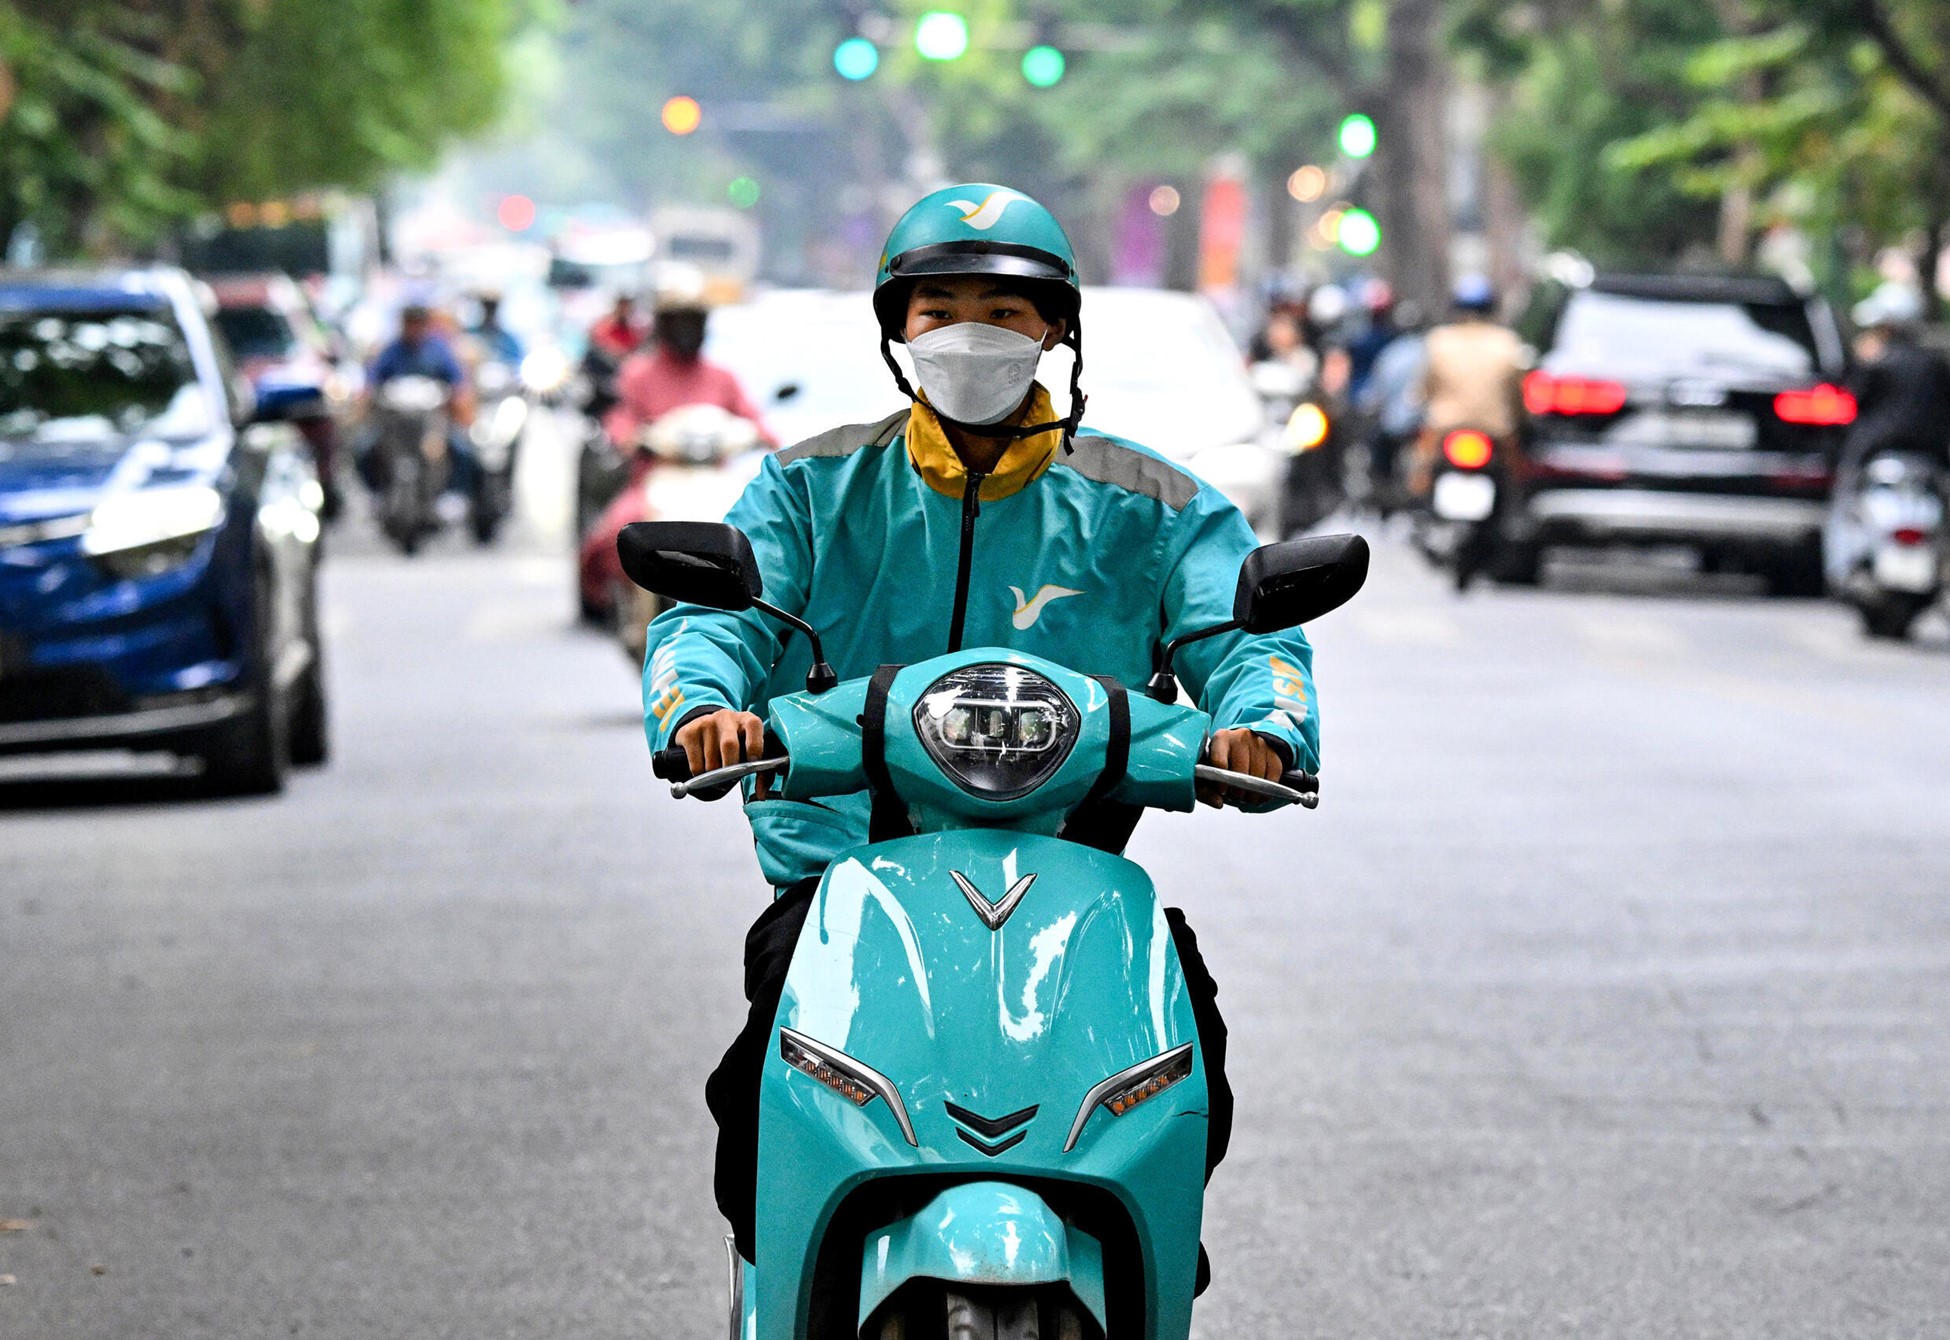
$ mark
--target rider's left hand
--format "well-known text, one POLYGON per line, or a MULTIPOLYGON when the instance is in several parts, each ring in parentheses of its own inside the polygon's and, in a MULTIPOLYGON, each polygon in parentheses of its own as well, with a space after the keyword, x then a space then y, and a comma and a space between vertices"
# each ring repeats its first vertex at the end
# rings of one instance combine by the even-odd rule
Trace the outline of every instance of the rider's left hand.
MULTIPOLYGON (((1286 771, 1286 763, 1269 738, 1248 728, 1235 728, 1218 732, 1211 738, 1207 760, 1211 765, 1277 782, 1286 771)), ((1198 788, 1198 800, 1216 808, 1228 803, 1262 805, 1267 803, 1265 798, 1233 788, 1201 783, 1198 788)))

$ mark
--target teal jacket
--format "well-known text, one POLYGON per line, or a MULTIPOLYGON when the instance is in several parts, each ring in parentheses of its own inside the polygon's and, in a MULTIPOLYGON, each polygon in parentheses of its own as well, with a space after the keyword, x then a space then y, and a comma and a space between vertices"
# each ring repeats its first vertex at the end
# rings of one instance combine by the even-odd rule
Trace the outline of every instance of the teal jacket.
MULTIPOLYGON (((1243 516, 1219 493, 1148 449, 1084 429, 1065 455, 1054 432, 1015 443, 971 500, 971 480, 925 405, 874 424, 839 428, 772 455, 725 519, 748 534, 761 570, 765 598, 818 628, 829 660, 842 680, 867 676, 883 663, 911 663, 948 651, 958 579, 967 571, 966 611, 960 646, 1020 649, 1138 689, 1152 672, 1154 648, 1171 637, 1230 619, 1240 563, 1257 542, 1243 516)), ((645 724, 652 750, 666 747, 678 726, 704 709, 734 708, 764 715, 772 697, 801 691, 812 659, 807 641, 755 611, 732 613, 679 604, 650 623, 644 675, 645 724)), ((1310 646, 1298 629, 1270 635, 1226 634, 1184 647, 1174 669, 1218 729, 1249 727, 1285 743, 1296 766, 1317 771, 1319 756, 1310 646)), ((764 876, 778 888, 821 873, 839 853, 867 842, 869 803, 863 793, 815 804, 769 800, 746 803, 764 876)))

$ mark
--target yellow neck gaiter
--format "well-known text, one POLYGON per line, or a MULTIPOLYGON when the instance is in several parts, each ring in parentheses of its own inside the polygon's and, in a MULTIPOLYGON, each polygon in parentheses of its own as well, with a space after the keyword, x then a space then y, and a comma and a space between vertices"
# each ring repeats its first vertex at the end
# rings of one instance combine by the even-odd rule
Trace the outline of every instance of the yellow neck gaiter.
MULTIPOLYGON (((932 490, 959 500, 967 487, 968 469, 948 439, 946 431, 933 409, 921 400, 911 407, 904 436, 910 460, 932 490)), ((1025 488, 1047 469, 1061 448, 1062 434, 1060 424, 1034 436, 1013 440, 980 488, 982 502, 1009 497, 1025 488)), ((1036 382, 1025 408, 1004 422, 1012 426, 1049 422, 1055 418, 1049 391, 1036 382)))

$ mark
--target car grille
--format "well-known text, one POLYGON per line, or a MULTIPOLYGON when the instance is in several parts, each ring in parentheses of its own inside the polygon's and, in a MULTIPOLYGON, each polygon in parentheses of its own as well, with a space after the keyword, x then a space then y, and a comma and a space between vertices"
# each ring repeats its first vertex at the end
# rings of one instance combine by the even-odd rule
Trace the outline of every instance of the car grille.
POLYGON ((130 701, 105 672, 95 667, 24 671, 17 672, 0 665, 0 725, 110 715, 130 710, 130 701))

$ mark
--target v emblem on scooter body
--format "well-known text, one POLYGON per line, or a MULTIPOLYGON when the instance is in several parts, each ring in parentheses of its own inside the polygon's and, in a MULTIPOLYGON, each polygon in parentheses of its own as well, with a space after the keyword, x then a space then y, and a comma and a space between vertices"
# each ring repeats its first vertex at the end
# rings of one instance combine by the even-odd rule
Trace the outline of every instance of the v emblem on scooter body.
POLYGON ((958 871, 951 871, 952 876, 960 890, 983 921, 993 931, 998 931, 1016 908, 1036 878, 1034 873, 1022 877, 1013 884, 999 902, 991 903, 964 874, 958 871))

